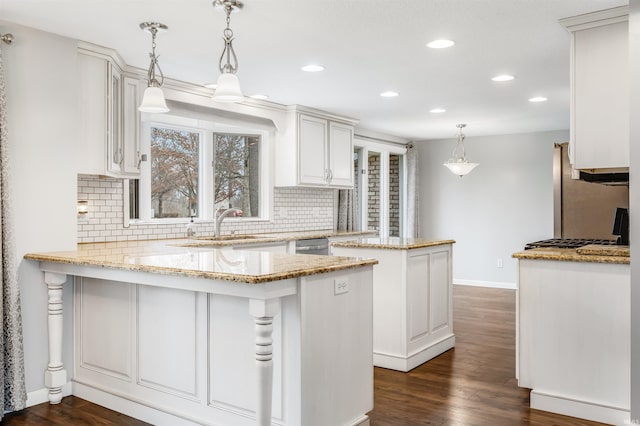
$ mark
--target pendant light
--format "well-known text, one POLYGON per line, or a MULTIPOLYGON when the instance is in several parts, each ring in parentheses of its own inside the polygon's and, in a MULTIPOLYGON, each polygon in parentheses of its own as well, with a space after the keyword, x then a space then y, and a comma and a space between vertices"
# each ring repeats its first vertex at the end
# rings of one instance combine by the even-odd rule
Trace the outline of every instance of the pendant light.
POLYGON ((467 124, 457 124, 456 126, 459 130, 457 142, 455 147, 452 153, 452 157, 446 162, 443 165, 449 169, 453 173, 461 177, 466 175, 472 171, 475 167, 479 165, 478 163, 470 163, 466 158, 466 154, 464 144, 465 135, 461 131, 467 124))
POLYGON ((144 93, 142 102, 138 109, 142 112, 157 113, 165 113, 169 111, 165 101, 164 95, 161 88, 164 80, 163 74, 158 63, 158 58, 155 51, 156 45, 156 36, 159 31, 165 31, 169 28, 164 24, 152 22, 144 22, 139 25, 142 30, 151 33, 152 37, 152 51, 150 54, 151 61, 149 66, 147 79, 148 81, 148 86, 144 93), (156 68, 160 78, 159 82, 156 76, 156 68))
POLYGON ((244 96, 240 88, 239 81, 235 74, 238 68, 238 60, 232 45, 233 37, 233 32, 230 26, 230 15, 232 11, 241 9, 243 5, 239 0, 213 0, 213 7, 222 7, 226 14, 226 27, 223 32, 224 48, 219 60, 219 65, 220 75, 217 81, 217 85, 213 97, 214 101, 231 103, 234 102, 240 102, 244 100, 244 96))

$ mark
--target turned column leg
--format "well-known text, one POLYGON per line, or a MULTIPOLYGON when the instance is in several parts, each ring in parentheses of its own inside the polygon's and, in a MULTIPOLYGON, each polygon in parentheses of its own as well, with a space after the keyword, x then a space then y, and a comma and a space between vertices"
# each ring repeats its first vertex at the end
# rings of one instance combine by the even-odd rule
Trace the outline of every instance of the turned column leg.
POLYGON ((62 360, 63 315, 63 305, 62 298, 63 286, 67 278, 64 274, 45 272, 45 282, 48 287, 48 339, 49 361, 45 375, 45 385, 49 389, 48 396, 50 404, 57 404, 61 402, 62 396, 62 387, 66 384, 67 376, 62 360))
POLYGON ((280 309, 280 299, 262 300, 250 299, 250 313, 254 318, 255 326, 256 362, 258 389, 257 407, 256 411, 257 415, 257 426, 271 426, 271 420, 272 399, 273 387, 273 352, 272 347, 273 317, 279 313, 280 309))

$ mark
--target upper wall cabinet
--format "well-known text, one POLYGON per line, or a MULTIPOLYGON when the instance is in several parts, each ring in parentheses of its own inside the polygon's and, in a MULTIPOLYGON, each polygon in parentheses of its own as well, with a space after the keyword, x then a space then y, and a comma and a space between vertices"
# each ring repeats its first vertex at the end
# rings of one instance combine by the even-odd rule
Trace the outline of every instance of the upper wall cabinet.
POLYGON ((628 45, 628 7, 624 6, 560 20, 560 22, 571 34, 571 96, 570 161, 574 169, 613 169, 629 167, 629 104, 628 100, 629 86, 628 45))
POLYGON ((297 186, 343 188, 350 188, 354 186, 353 157, 353 144, 354 126, 357 121, 322 113, 318 111, 297 106, 288 112, 289 116, 287 129, 281 141, 276 144, 276 186, 297 186))
POLYGON ((80 151, 78 173, 85 174, 104 175, 114 177, 136 177, 139 173, 140 152, 139 143, 139 128, 140 116, 137 108, 140 101, 140 84, 138 79, 123 75, 120 61, 106 53, 88 49, 81 44, 78 57, 79 75, 79 147, 80 151))

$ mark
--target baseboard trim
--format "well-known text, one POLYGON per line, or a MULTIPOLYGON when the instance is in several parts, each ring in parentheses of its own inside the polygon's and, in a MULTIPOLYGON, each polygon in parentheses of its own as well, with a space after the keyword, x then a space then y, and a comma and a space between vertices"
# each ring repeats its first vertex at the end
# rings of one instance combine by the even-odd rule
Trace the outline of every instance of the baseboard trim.
POLYGON ((614 425, 623 425, 630 424, 630 411, 626 409, 599 404, 546 393, 540 391, 532 390, 530 394, 530 407, 536 409, 560 414, 614 425))
MULTIPOLYGON (((26 406, 29 407, 43 403, 49 402, 48 395, 48 388, 43 388, 27 393, 27 397, 26 406)), ((62 389, 62 397, 72 395, 72 382, 67 382, 62 389)))
POLYGON ((138 400, 128 397, 118 395, 114 392, 108 392, 94 387, 90 385, 74 381, 73 394, 78 397, 134 418, 156 425, 187 426, 205 425, 210 426, 222 426, 215 423, 203 422, 199 419, 193 418, 185 413, 181 413, 180 417, 151 405, 144 401, 138 400))
POLYGON ((365 415, 354 423, 353 426, 370 426, 370 421, 369 417, 365 415))
POLYGON ((438 341, 432 343, 428 346, 417 351, 407 356, 403 356, 378 352, 374 351, 373 356, 373 362, 374 366, 390 369, 403 372, 407 372, 432 359, 455 346, 455 335, 450 334, 438 341))
POLYGON ((474 286, 481 287, 496 288, 516 290, 517 288, 516 283, 505 282, 501 282, 481 281, 471 280, 453 279, 453 284, 455 285, 474 286))

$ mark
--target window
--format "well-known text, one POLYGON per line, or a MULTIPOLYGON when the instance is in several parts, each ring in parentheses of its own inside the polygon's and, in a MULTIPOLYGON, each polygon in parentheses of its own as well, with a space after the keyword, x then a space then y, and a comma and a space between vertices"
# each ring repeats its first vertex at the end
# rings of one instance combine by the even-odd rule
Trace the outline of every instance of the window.
POLYGON ((199 171, 200 133, 191 131, 159 127, 152 127, 150 141, 151 201, 151 218, 181 218, 193 216, 197 216, 199 171))
POLYGON ((233 207, 243 211, 233 216, 241 218, 267 219, 271 181, 269 173, 268 157, 264 154, 273 134, 263 123, 253 126, 237 122, 230 123, 228 117, 224 123, 168 115, 164 115, 161 121, 143 121, 141 148, 148 161, 141 162, 140 180, 130 180, 128 188, 129 218, 142 221, 155 220, 165 221, 170 220, 186 221, 190 216, 202 220, 213 220, 216 211, 233 207))
POLYGON ((260 190, 259 186, 260 168, 259 156, 260 136, 225 133, 215 133, 213 137, 214 145, 214 201, 216 210, 220 209, 237 208, 243 211, 242 217, 259 217, 259 200, 260 190))

